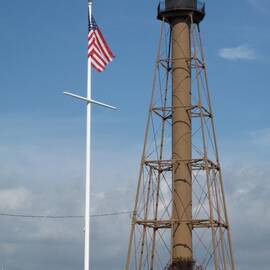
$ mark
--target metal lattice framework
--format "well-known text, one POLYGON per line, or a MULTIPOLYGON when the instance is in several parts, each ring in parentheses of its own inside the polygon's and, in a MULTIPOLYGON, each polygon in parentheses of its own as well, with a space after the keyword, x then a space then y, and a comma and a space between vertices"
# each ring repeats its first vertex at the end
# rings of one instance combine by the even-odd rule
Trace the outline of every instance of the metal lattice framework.
POLYGON ((214 270, 235 270, 232 251, 230 233, 220 165, 214 125, 214 119, 212 110, 202 43, 199 25, 191 23, 191 38, 192 46, 190 59, 186 59, 190 66, 192 82, 192 105, 187 109, 192 120, 192 159, 186 161, 192 170, 192 220, 184 220, 179 216, 177 220, 172 218, 172 194, 173 188, 172 169, 177 161, 172 159, 172 113, 173 109, 171 93, 172 75, 172 56, 171 49, 172 45, 171 28, 164 21, 161 26, 161 32, 154 74, 153 86, 142 157, 130 235, 128 253, 125 270, 182 269, 173 265, 172 260, 172 245, 171 241, 173 224, 189 223, 192 229, 193 269, 214 270))

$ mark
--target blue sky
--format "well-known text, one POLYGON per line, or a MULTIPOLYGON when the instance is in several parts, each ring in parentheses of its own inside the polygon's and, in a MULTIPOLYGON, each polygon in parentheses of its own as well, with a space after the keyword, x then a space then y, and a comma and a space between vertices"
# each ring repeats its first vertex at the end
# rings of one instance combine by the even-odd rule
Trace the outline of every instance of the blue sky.
MULTIPOLYGON (((83 205, 84 136, 85 107, 79 102, 62 95, 66 89, 84 96, 86 84, 87 1, 55 0, 1 1, 0 16, 1 48, 0 53, 0 122, 1 126, 0 139, 0 208, 1 212, 62 213, 81 213, 83 205)), ((269 88, 270 43, 269 26, 270 4, 268 0, 229 0, 220 2, 207 0, 207 15, 201 26, 206 53, 206 59, 215 115, 221 158, 224 165, 225 185, 231 192, 229 204, 232 209, 232 220, 234 225, 236 252, 240 269, 250 269, 245 263, 248 259, 248 252, 242 249, 246 245, 251 246, 251 242, 246 243, 245 235, 240 233, 242 229, 239 213, 245 213, 250 226, 246 229, 247 233, 255 226, 249 213, 245 212, 251 195, 258 194, 253 204, 259 207, 269 204, 268 196, 260 196, 260 189, 270 190, 268 185, 270 153, 269 88)), ((94 98, 119 107, 119 111, 113 112, 94 107, 93 118, 94 196, 97 201, 95 210, 106 212, 131 208, 133 192, 136 181, 151 88, 153 68, 159 32, 159 22, 155 19, 157 1, 112 1, 100 0, 94 2, 94 16, 116 56, 115 60, 103 74, 94 73, 93 84, 93 94, 94 98)), ((45 253, 51 258, 49 242, 58 246, 59 258, 52 261, 51 269, 64 268, 66 262, 60 248, 72 254, 73 250, 65 246, 64 236, 70 235, 69 241, 80 251, 82 237, 79 222, 53 225, 51 231, 42 223, 38 222, 31 226, 22 221, 16 226, 10 226, 10 220, 4 220, 0 228, 4 235, 0 240, 3 250, 0 260, 11 269, 36 269, 45 253), (31 240, 42 250, 31 263, 12 263, 12 257, 16 256, 23 262, 34 249, 31 240), (63 235, 63 239, 55 237, 55 231, 63 235)), ((258 239, 270 239, 267 229, 263 227, 250 241, 257 243, 258 239)), ((108 260, 104 263, 97 259, 94 266, 102 268, 114 261, 118 253, 112 254, 108 252, 108 260)), ((270 216, 253 209, 259 219, 270 220, 270 216)), ((107 243, 102 237, 102 233, 95 229, 97 243, 107 243)), ((81 265, 81 258, 69 263, 73 268, 81 265)), ((121 223, 130 222, 124 219, 120 221, 124 231, 128 233, 128 227, 121 223)), ((261 269, 268 269, 269 259, 261 264, 261 269)), ((270 258, 269 247, 264 249, 264 256, 270 258)), ((124 263, 118 258, 115 269, 124 263)), ((109 246, 114 244, 113 237, 109 246)))
MULTIPOLYGON (((87 28, 85 22, 87 14, 84 1, 61 1, 55 2, 49 1, 34 3, 14 2, 2 4, 1 29, 2 36, 1 65, 1 88, 4 96, 1 100, 1 115, 11 117, 19 112, 20 117, 30 118, 37 117, 69 119, 83 117, 83 106, 72 102, 61 95, 63 90, 70 89, 83 95, 85 88, 86 63, 85 54, 87 28)), ((220 3, 218 7, 210 1, 207 4, 207 16, 202 25, 209 75, 216 113, 219 118, 217 122, 220 136, 226 135, 236 128, 243 132, 264 128, 267 114, 267 106, 262 105, 268 98, 267 79, 267 69, 270 59, 266 53, 269 46, 267 11, 259 8, 264 5, 269 8, 267 1, 260 0, 254 1, 243 0, 236 3, 228 1, 220 3), (227 60, 219 57, 219 51, 223 48, 239 48, 251 52, 253 59, 245 59, 227 60)), ((94 5, 94 14, 117 57, 106 73, 94 75, 94 97, 116 104, 120 108, 120 112, 113 114, 99 109, 95 110, 97 122, 100 117, 120 119, 127 119, 134 124, 127 126, 137 140, 145 118, 145 109, 148 103, 151 75, 159 30, 159 24, 155 19, 156 1, 132 4, 126 1, 121 3, 97 1, 94 5), (129 100, 137 101, 132 107, 129 100)), ((123 130, 117 136, 125 137, 123 130)))

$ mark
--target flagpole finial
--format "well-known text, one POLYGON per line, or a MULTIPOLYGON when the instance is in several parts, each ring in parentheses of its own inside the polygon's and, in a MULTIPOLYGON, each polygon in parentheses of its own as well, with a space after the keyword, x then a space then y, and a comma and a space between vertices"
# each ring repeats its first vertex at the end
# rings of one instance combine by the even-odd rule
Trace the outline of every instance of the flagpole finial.
POLYGON ((88 11, 89 19, 88 17, 89 23, 89 25, 92 25, 92 8, 93 10, 92 0, 88 0, 88 11))

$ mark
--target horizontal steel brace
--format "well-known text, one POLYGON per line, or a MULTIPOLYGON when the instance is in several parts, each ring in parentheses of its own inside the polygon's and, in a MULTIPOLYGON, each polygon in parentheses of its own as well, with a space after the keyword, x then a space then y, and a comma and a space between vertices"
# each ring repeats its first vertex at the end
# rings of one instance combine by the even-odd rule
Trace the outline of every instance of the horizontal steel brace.
POLYGON ((199 228, 203 228, 222 227, 227 229, 228 225, 225 224, 216 220, 215 219, 212 223, 211 221, 206 219, 201 219, 203 220, 180 220, 182 221, 176 220, 134 220, 134 223, 140 225, 155 229, 166 229, 171 228, 173 224, 177 225, 177 224, 181 225, 182 224, 190 224, 194 229, 199 228))
POLYGON ((176 60, 185 60, 190 64, 191 68, 198 69, 196 68, 205 69, 205 64, 201 59, 192 57, 190 58, 170 58, 160 59, 158 62, 159 64, 165 68, 166 68, 166 65, 164 65, 169 63, 170 65, 176 60))
POLYGON ((213 170, 213 169, 218 171, 220 170, 220 166, 216 163, 206 158, 200 158, 202 159, 182 160, 150 160, 144 161, 144 164, 149 167, 158 171, 171 171, 172 169, 173 164, 176 164, 184 162, 187 164, 189 164, 192 166, 193 170, 213 170))
POLYGON ((172 117, 172 112, 176 109, 182 109, 184 108, 190 111, 191 113, 191 117, 196 118, 203 116, 204 117, 212 118, 213 116, 213 115, 208 109, 201 105, 197 104, 198 105, 194 105, 187 107, 183 106, 179 107, 155 107, 151 108, 151 111, 155 113, 158 116, 165 120, 171 119, 172 117), (165 114, 166 112, 166 116, 165 114))

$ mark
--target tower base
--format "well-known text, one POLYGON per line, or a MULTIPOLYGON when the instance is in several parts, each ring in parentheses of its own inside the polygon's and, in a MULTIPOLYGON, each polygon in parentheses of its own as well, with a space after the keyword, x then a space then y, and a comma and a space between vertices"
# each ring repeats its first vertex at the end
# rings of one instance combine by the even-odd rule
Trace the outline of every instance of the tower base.
POLYGON ((196 262, 194 260, 190 259, 178 259, 170 264, 166 269, 167 270, 202 270, 204 269, 200 266, 196 265, 196 262))

